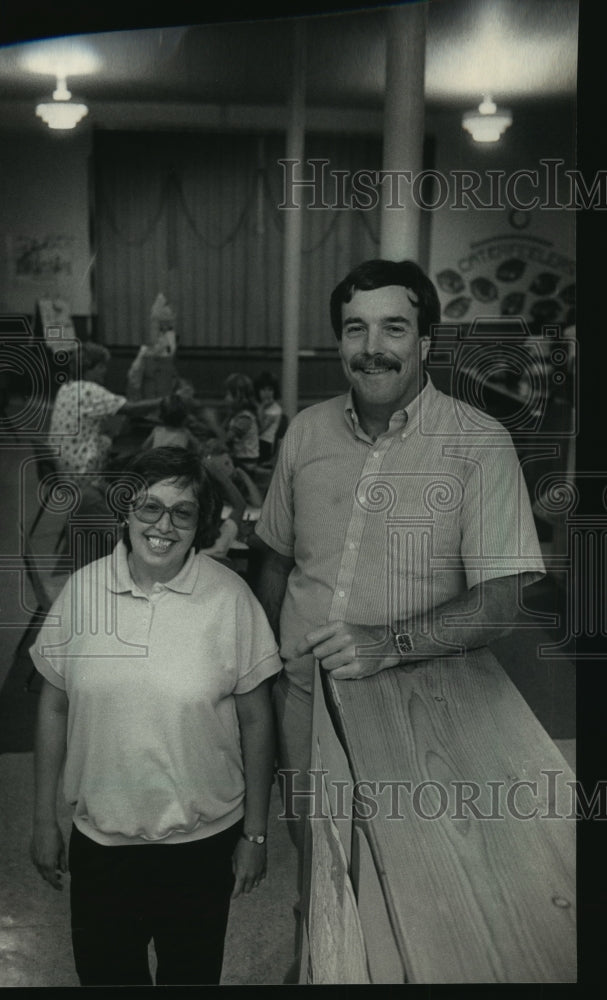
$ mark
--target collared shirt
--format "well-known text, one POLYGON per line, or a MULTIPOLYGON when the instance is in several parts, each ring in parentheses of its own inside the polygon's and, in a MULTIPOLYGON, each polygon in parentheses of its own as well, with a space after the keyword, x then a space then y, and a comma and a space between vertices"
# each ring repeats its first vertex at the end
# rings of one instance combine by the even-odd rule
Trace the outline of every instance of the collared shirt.
POLYGON ((406 408, 393 414, 386 432, 373 441, 360 425, 350 393, 305 409, 290 422, 257 527, 258 535, 274 550, 295 560, 281 610, 281 654, 292 682, 310 691, 313 663, 312 656, 296 657, 295 644, 308 632, 334 619, 369 625, 391 624, 450 600, 482 581, 525 572, 529 583, 545 571, 523 475, 509 433, 500 423, 478 410, 437 390, 429 378, 422 391, 406 408))
POLYGON ((116 415, 126 401, 126 397, 114 394, 98 383, 86 380, 74 380, 60 387, 54 402, 49 431, 49 442, 60 446, 61 452, 56 462, 62 471, 76 473, 96 472, 101 470, 111 443, 110 438, 101 432, 104 418, 116 415))
POLYGON ((65 797, 74 807, 74 822, 82 832, 101 844, 190 841, 215 834, 236 822, 244 813, 244 779, 235 696, 250 691, 282 668, 276 644, 263 610, 242 578, 207 556, 192 550, 180 572, 169 582, 155 584, 151 594, 144 593, 131 578, 124 543, 120 542, 111 555, 84 567, 72 576, 52 608, 31 652, 36 668, 50 683, 66 692, 68 699, 68 745, 64 779, 65 797))

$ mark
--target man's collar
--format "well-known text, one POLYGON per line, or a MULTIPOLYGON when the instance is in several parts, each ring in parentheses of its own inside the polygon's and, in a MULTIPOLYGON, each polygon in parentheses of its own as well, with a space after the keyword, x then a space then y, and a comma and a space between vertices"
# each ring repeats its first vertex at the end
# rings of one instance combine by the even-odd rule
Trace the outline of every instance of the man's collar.
MULTIPOLYGON (((111 571, 108 582, 109 589, 117 593, 132 592, 139 589, 132 577, 128 563, 128 552, 124 541, 120 540, 114 549, 110 557, 111 561, 111 571)), ((192 593, 198 577, 199 565, 195 552, 191 549, 182 568, 175 577, 163 584, 165 588, 177 592, 188 594, 192 593)))
POLYGON ((427 409, 430 404, 431 407, 433 398, 436 394, 436 390, 429 375, 425 372, 425 383, 420 393, 410 402, 406 408, 408 419, 408 426, 410 427, 419 421, 420 413, 422 406, 427 409))
MULTIPOLYGON (((406 422, 409 428, 417 423, 422 405, 426 407, 430 404, 432 397, 437 393, 429 374, 425 373, 425 386, 405 408, 394 411, 390 418, 389 425, 396 418, 400 417, 399 423, 406 422)), ((361 426, 357 412, 352 387, 347 394, 344 408, 344 412, 347 422, 355 430, 361 426)))

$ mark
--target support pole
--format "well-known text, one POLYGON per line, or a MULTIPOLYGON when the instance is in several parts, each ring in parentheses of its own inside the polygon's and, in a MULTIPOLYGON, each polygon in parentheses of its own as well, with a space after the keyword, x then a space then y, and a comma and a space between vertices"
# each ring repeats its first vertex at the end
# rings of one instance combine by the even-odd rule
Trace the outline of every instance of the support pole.
POLYGON ((387 12, 386 92, 384 110, 384 138, 383 171, 410 171, 410 178, 385 177, 381 186, 381 227, 380 250, 382 258, 394 260, 408 258, 418 261, 420 248, 420 211, 411 194, 411 180, 423 169, 425 44, 426 38, 427 2, 418 2, 393 6, 387 12))
MULTIPOLYGON (((283 281, 283 331, 282 396, 283 408, 290 419, 297 414, 298 406, 298 364, 301 288, 301 256, 303 217, 301 205, 301 191, 294 198, 298 207, 284 210, 285 227, 284 234, 283 281)), ((293 77, 289 108, 289 117, 286 139, 286 158, 298 161, 303 166, 305 131, 305 99, 306 79, 305 22, 300 18, 293 23, 294 43, 293 77)))

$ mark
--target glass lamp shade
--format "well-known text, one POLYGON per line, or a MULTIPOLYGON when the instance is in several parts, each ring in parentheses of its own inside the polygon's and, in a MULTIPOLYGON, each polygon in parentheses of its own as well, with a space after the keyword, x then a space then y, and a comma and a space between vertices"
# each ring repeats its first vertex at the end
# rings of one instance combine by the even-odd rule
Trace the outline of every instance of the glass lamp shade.
POLYGON ((46 123, 49 128, 59 130, 71 130, 88 114, 88 108, 85 104, 74 101, 70 101, 50 99, 39 103, 36 108, 36 114, 46 123))
POLYGON ((488 143, 498 141, 504 132, 512 123, 512 113, 506 109, 498 109, 490 98, 486 98, 477 109, 465 112, 462 121, 462 126, 471 134, 474 141, 488 143))

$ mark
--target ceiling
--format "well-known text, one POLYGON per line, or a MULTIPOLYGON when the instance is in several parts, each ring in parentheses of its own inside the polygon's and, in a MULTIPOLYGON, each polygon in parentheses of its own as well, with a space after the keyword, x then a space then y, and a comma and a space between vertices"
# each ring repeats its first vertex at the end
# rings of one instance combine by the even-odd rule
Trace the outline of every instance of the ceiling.
MULTIPOLYGON (((381 112, 385 92, 387 7, 294 17, 97 32, 0 46, 0 124, 44 126, 34 117, 33 103, 53 90, 57 72, 67 74, 70 91, 86 100, 90 107, 89 122, 112 126, 121 107, 125 126, 135 105, 211 105, 286 106, 292 78, 294 25, 303 23, 306 41, 306 103, 309 108, 357 109, 363 112, 381 112)), ((532 100, 572 100, 576 99, 578 0, 425 0, 428 13, 425 87, 428 106, 475 106, 487 92, 499 103, 511 105, 532 100)), ((409 4, 393 5, 406 11, 409 4)))

